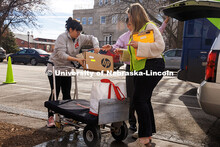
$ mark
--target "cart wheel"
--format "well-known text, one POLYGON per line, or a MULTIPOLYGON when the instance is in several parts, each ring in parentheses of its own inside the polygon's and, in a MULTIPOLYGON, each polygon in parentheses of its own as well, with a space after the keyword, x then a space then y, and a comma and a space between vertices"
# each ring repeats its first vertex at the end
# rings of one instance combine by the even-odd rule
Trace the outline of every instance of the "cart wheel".
POLYGON ((112 127, 111 132, 112 135, 115 140, 120 141, 124 140, 127 136, 128 134, 128 129, 126 124, 123 120, 123 123, 121 123, 121 126, 116 123, 112 123, 111 126, 112 127))
POLYGON ((62 131, 64 127, 61 123, 62 122, 55 122, 55 126, 57 131, 60 132, 62 131))
POLYGON ((98 126, 90 125, 86 125, 83 131, 83 137, 85 142, 87 146, 91 147, 95 147, 100 145, 101 139, 100 127, 98 126))

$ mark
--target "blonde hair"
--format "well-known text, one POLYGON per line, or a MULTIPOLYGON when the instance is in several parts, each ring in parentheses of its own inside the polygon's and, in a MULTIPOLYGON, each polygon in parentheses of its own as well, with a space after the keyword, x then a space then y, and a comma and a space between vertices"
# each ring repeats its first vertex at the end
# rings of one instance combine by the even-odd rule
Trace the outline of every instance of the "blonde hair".
POLYGON ((132 24, 133 28, 133 32, 132 34, 139 32, 139 31, 146 23, 150 21, 149 17, 148 16, 148 15, 143 7, 138 3, 133 3, 135 4, 131 4, 130 7, 129 9, 128 7, 127 13, 130 14, 131 19, 130 20, 132 24))

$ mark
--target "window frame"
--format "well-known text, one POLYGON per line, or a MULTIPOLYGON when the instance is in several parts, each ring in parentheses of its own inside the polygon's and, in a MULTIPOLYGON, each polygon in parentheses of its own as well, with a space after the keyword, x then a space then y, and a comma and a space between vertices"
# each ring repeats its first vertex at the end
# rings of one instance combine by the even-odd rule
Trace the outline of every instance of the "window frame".
POLYGON ((106 16, 100 16, 100 24, 107 24, 106 23, 106 16), (103 23, 102 22, 102 18, 105 18, 105 22, 103 23))
POLYGON ((87 23, 87 17, 82 17, 82 25, 86 25, 87 23))
POLYGON ((88 17, 88 25, 92 25, 93 23, 93 17, 88 17), (90 21, 90 19, 91 19, 91 20, 90 21), (90 24, 90 22, 91 22, 91 23, 90 24))

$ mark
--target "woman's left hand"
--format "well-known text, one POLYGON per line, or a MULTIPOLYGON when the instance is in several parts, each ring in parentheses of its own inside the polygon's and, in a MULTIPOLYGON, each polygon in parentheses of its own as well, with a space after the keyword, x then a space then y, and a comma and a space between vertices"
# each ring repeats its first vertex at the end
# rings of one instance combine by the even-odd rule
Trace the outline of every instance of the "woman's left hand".
POLYGON ((94 48, 94 53, 99 53, 100 49, 101 48, 94 48))
POLYGON ((128 43, 127 45, 130 46, 131 46, 135 48, 138 48, 138 42, 132 40, 129 45, 128 43))

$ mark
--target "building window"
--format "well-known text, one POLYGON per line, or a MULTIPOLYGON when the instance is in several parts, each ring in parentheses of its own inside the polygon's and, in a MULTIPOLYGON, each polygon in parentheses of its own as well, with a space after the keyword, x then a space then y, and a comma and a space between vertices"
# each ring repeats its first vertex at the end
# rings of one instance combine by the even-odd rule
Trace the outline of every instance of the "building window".
POLYGON ((117 24, 117 21, 118 15, 113 15, 112 18, 112 24, 117 24))
POLYGON ((86 17, 83 17, 82 20, 82 24, 85 25, 86 25, 86 17))
POLYGON ((93 17, 89 17, 88 19, 88 23, 89 25, 93 24, 93 17))
POLYGON ((105 0, 104 3, 105 5, 108 4, 108 0, 105 0))
POLYGON ((76 18, 76 20, 80 22, 80 18, 76 18))
POLYGON ((100 24, 105 24, 106 22, 106 17, 105 16, 101 16, 100 20, 100 24))
POLYGON ((103 0, 99 0, 99 5, 102 6, 103 4, 103 0))
POLYGON ((115 4, 115 0, 111 0, 111 4, 114 5, 115 4))

